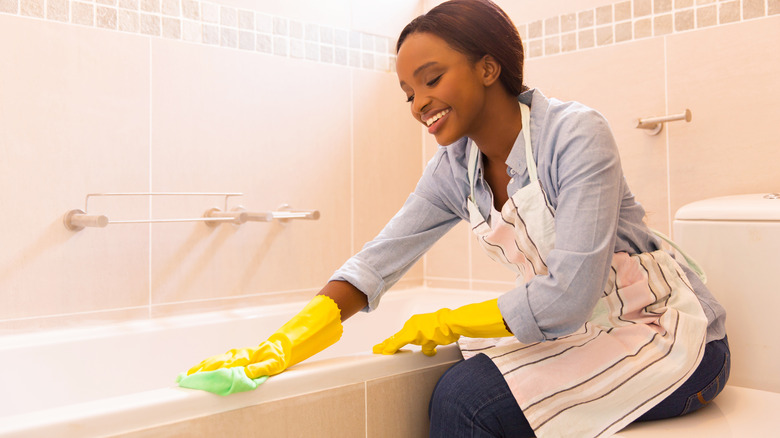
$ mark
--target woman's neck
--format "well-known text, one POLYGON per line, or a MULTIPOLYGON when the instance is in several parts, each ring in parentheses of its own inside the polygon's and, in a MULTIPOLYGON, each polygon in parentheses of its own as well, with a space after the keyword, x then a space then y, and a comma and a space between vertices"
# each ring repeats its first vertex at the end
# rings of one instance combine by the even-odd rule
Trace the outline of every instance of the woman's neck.
POLYGON ((493 163, 504 163, 507 158, 522 127, 522 117, 520 107, 516 98, 507 93, 500 87, 493 87, 486 100, 486 104, 478 127, 470 137, 477 145, 487 160, 493 163))

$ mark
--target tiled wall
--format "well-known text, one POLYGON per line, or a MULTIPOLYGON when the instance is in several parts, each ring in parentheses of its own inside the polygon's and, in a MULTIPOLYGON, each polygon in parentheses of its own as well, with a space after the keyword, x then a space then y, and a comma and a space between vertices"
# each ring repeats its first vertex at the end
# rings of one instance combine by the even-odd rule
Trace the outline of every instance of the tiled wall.
POLYGON ((593 8, 558 15, 517 25, 526 43, 528 58, 552 55, 620 43, 700 29, 780 14, 780 0, 635 0, 617 2, 593 8))
POLYGON ((199 44, 211 45, 347 66, 388 72, 394 71, 392 37, 378 35, 275 15, 251 9, 251 3, 244 8, 230 4, 193 0, 0 0, 0 13, 10 14, 84 26, 183 41, 199 44))
MULTIPOLYGON (((0 0, 0 182, 4 207, 13 212, 0 218, 0 332, 119 320, 307 298, 320 288, 333 272, 396 212, 416 183, 423 166, 421 129, 411 120, 388 53, 396 31, 422 10, 418 1, 299 0, 286 2, 245 0, 197 1, 131 1, 0 0), (230 199, 228 209, 241 205, 252 211, 270 211, 285 203, 295 208, 320 210, 320 220, 211 226, 198 223, 116 224, 74 232, 64 228, 62 217, 70 209, 84 209, 85 195, 96 192, 239 192, 245 195, 230 199)), ((215 196, 100 197, 90 200, 89 213, 106 215, 112 220, 195 218, 224 201, 215 196)), ((408 284, 422 283, 421 263, 402 280, 408 284)))
MULTIPOLYGON (((650 226, 669 234, 674 214, 681 206, 700 199, 746 193, 779 192, 780 176, 775 164, 780 161, 780 132, 774 119, 780 112, 780 54, 775 43, 780 40, 780 1, 655 0, 543 2, 498 0, 526 38, 526 83, 550 97, 580 101, 600 111, 608 119, 617 140, 625 175, 633 192, 646 209, 650 226), (692 111, 693 121, 668 123, 657 137, 634 128, 637 118, 682 113, 687 108, 692 111)), ((504 290, 512 287, 513 274, 491 261, 475 243, 468 227, 462 223, 433 248, 426 260, 425 283, 433 286, 504 290)), ((431 157, 436 147, 431 138, 425 138, 426 154, 431 157)))

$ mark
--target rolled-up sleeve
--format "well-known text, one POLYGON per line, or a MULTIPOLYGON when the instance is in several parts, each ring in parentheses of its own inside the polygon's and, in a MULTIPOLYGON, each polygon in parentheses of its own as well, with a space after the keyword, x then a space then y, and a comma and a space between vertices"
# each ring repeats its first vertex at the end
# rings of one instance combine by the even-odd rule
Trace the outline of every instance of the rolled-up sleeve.
POLYGON ((546 150, 552 151, 546 159, 546 170, 539 166, 540 178, 549 182, 543 185, 555 201, 555 245, 546 258, 548 274, 537 276, 502 295, 498 302, 501 313, 510 329, 521 342, 528 343, 554 339, 574 332, 588 320, 601 294, 609 273, 619 219, 622 173, 617 147, 607 121, 593 110, 579 110, 560 118, 560 124, 554 124, 541 134, 549 144, 546 150))

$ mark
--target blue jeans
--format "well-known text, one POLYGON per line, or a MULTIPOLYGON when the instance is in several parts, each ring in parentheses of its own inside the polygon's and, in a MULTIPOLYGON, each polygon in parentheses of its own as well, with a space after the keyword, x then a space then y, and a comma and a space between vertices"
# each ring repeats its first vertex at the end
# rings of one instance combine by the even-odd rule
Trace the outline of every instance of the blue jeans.
MULTIPOLYGON (((468 360, 459 362, 445 372, 436 385, 429 405, 430 437, 460 437, 533 437, 534 433, 524 416, 500 371, 487 356, 480 354, 468 360)), ((640 417, 637 421, 653 420, 680 416, 699 409, 711 401, 723 388, 728 379, 730 367, 730 356, 728 341, 724 339, 707 343, 702 361, 690 378, 676 391, 640 417)))

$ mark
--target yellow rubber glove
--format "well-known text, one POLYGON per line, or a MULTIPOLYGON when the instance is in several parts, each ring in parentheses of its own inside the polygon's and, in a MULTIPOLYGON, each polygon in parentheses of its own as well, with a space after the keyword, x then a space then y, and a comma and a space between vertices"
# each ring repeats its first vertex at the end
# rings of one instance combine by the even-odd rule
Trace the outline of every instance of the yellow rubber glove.
POLYGON ((374 346, 372 351, 376 354, 394 354, 402 347, 408 344, 420 345, 424 354, 431 356, 436 354, 435 346, 449 344, 455 342, 462 336, 477 338, 508 337, 513 335, 507 330, 497 304, 497 298, 485 302, 467 305, 453 310, 445 308, 432 313, 413 315, 404 325, 400 331, 383 342, 374 346))
POLYGON ((243 366, 248 377, 252 379, 279 374, 287 368, 312 356, 338 341, 343 333, 343 329, 340 319, 340 310, 335 302, 329 297, 318 295, 300 312, 256 348, 233 349, 226 353, 208 358, 189 370, 188 375, 201 371, 211 371, 216 369, 243 366))

